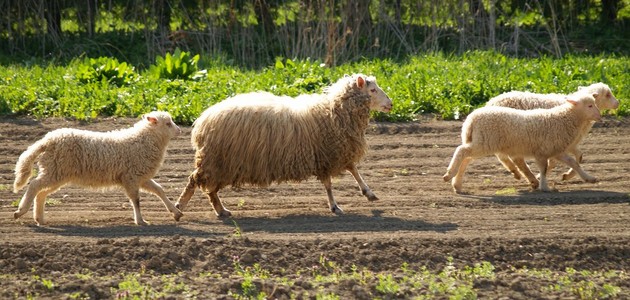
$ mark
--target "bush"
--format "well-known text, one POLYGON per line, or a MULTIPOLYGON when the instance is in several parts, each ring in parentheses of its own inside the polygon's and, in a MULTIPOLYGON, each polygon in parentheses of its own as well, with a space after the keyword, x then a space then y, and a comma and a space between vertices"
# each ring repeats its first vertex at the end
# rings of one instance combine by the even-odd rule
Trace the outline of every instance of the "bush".
POLYGON ((86 59, 84 63, 78 66, 76 77, 81 83, 90 83, 105 80, 117 86, 129 85, 138 79, 133 66, 130 66, 125 62, 120 63, 116 58, 102 57, 96 58, 98 59, 90 58, 86 59))
POLYGON ((199 71, 198 68, 198 62, 200 57, 198 54, 191 57, 190 53, 177 48, 173 54, 168 53, 163 57, 160 56, 156 57, 156 61, 155 65, 151 66, 150 72, 157 78, 174 80, 172 79, 181 79, 185 80, 202 78, 206 72, 205 70, 199 71))

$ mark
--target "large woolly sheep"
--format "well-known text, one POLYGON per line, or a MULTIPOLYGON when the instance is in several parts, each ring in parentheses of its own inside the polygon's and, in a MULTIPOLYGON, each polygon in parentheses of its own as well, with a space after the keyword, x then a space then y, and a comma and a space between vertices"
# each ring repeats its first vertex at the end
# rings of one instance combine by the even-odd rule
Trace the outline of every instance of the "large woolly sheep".
POLYGON ((460 193, 465 169, 472 159, 497 153, 501 153, 515 158, 515 163, 524 163, 524 157, 533 157, 540 169, 540 190, 545 191, 550 191, 546 178, 548 159, 553 158, 560 160, 577 171, 586 181, 593 182, 594 178, 584 172, 573 158, 565 152, 581 134, 582 128, 588 124, 601 118, 601 114, 597 107, 593 95, 584 93, 568 96, 565 104, 549 109, 519 110, 513 108, 488 106, 477 109, 468 116, 463 124, 462 131, 462 145, 458 146, 443 178, 446 182, 452 179, 452 187, 456 193, 460 193))
POLYGON ((152 112, 147 114, 131 128, 107 132, 97 132, 67 128, 55 130, 47 134, 21 154, 17 162, 15 172, 14 192, 16 193, 28 183, 34 162, 38 161, 39 170, 36 178, 31 181, 14 214, 14 218, 19 218, 27 212, 35 199, 34 220, 39 225, 44 225, 44 206, 47 195, 70 183, 95 188, 114 186, 123 187, 132 204, 134 212, 134 220, 137 225, 146 225, 139 208, 139 190, 142 189, 158 196, 177 221, 183 215, 167 197, 161 186, 152 179, 163 163, 167 145, 171 138, 179 134, 181 130, 172 120, 167 112, 152 112))
MULTIPOLYGON (((543 108, 550 108, 564 104, 566 95, 560 94, 544 94, 516 91, 512 91, 497 96, 489 100, 486 106, 501 106, 524 110, 543 108)), ((582 92, 596 95, 595 100, 597 106, 601 111, 618 108, 619 102, 614 96, 609 86, 603 83, 596 83, 585 87, 579 87, 578 92, 582 92)), ((533 175, 526 164, 521 164, 526 169, 518 168, 511 158, 502 154, 497 154, 497 157, 506 168, 513 174, 516 179, 520 179, 520 172, 516 169, 520 169, 524 176, 530 179, 533 175)), ((577 147, 583 138, 587 135, 593 124, 589 124, 583 128, 580 136, 571 147, 569 147, 568 152, 574 155, 579 164, 582 162, 582 153, 577 147)), ((563 174, 562 179, 567 180, 575 176, 577 172, 571 169, 563 174)), ((553 168, 553 159, 548 169, 549 170, 553 168)))
POLYGON ((393 102, 377 84, 375 78, 359 74, 340 79, 321 94, 304 95, 294 98, 262 92, 237 95, 208 108, 193 124, 191 141, 195 150, 195 169, 189 177, 188 183, 175 206, 183 211, 198 186, 207 194, 217 216, 223 217, 232 215, 223 205, 216 192, 226 186, 240 186, 247 184, 264 187, 272 183, 299 182, 314 176, 325 185, 330 210, 335 213, 342 213, 333 196, 331 186, 331 176, 336 176, 347 170, 354 176, 363 194, 370 200, 378 199, 361 177, 356 166, 366 152, 367 146, 365 136, 371 110, 389 112, 393 102))

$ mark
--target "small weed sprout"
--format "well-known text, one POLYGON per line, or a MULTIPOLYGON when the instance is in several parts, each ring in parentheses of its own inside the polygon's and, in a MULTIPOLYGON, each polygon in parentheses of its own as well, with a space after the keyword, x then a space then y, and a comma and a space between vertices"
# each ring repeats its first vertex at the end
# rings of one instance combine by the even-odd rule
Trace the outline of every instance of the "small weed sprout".
POLYGON ((235 227, 233 231, 233 236, 238 238, 242 237, 242 231, 240 227, 237 222, 233 219, 232 220, 232 221, 235 227))

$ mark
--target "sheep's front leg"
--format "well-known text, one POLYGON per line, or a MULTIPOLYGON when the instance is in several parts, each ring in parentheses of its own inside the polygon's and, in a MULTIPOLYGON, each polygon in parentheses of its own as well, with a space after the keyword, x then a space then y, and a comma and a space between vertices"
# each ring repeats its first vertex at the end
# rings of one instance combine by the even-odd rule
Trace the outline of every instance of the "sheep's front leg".
POLYGON ((207 192, 207 194, 217 216, 218 217, 229 217, 231 216, 231 212, 225 208, 217 194, 218 190, 214 190, 210 192, 207 192))
POLYGON ((135 224, 138 225, 148 225, 148 224, 143 218, 141 214, 140 208, 139 189, 138 187, 134 186, 125 186, 125 190, 127 195, 129 198, 133 208, 134 220, 135 224))
POLYGON ((172 213, 175 220, 178 221, 183 215, 180 210, 176 208, 166 195, 162 187, 156 182, 152 178, 142 185, 142 188, 151 193, 157 196, 161 199, 168 211, 172 213))
POLYGON ((594 183, 598 181, 597 180, 596 178, 586 173, 576 161, 576 160, 571 157, 566 153, 564 153, 556 157, 559 160, 565 163, 566 164, 579 174, 581 178, 585 181, 590 183, 594 183))
POLYGON ((363 195, 367 197, 368 200, 372 201, 379 200, 379 199, 372 191, 365 182, 359 172, 355 164, 351 164, 347 169, 352 175, 359 186, 363 195))
POLYGON ((497 158, 506 169, 512 173, 515 179, 519 180, 521 179, 521 175, 517 167, 510 157, 507 155, 500 153, 496 153, 495 155, 497 158))
MULTIPOLYGON (((568 180, 574 177, 574 176, 579 173, 574 169, 572 168, 567 171, 568 172, 563 173, 562 178, 562 180, 568 180)), ((583 159, 583 157, 582 153, 579 149, 575 148, 572 152, 574 155, 578 164, 581 164, 583 159)))
POLYGON ((40 190, 40 186, 41 180, 37 178, 31 181, 28 186, 25 193, 21 199, 18 208, 14 213, 13 216, 15 219, 19 218, 25 214, 29 210, 33 203, 33 201, 40 190))
POLYGON ((328 199, 329 207, 332 212, 336 214, 343 214, 343 210, 338 206, 333 196, 332 190, 332 186, 331 177, 329 176, 320 181, 324 184, 327 193, 328 199))
POLYGON ((546 176, 547 171, 548 167, 548 159, 546 158, 536 158, 536 162, 539 167, 540 171, 540 187, 541 191, 548 192, 553 191, 549 188, 546 176))

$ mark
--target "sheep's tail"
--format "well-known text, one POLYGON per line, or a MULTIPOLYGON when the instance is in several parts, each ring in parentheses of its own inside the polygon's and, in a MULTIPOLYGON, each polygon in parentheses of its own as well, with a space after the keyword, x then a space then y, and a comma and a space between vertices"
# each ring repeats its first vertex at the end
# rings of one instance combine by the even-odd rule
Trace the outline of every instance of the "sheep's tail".
POLYGON ((16 193, 25 186, 30 178, 32 173, 32 169, 35 162, 40 154, 46 150, 46 144, 41 140, 36 143, 28 147, 26 151, 21 154, 16 164, 15 172, 15 176, 14 187, 13 192, 16 193))
POLYGON ((462 129, 461 138, 462 136, 462 144, 468 144, 472 142, 473 125, 472 118, 469 117, 464 123, 462 129))

